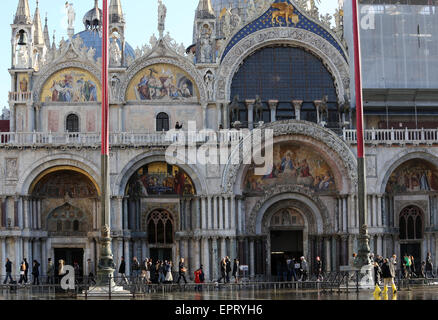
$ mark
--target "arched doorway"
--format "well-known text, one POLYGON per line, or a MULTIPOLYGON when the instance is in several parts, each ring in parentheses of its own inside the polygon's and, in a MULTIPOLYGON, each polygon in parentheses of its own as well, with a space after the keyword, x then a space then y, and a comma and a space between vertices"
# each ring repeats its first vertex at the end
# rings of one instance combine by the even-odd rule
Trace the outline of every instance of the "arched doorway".
POLYGON ((422 211, 419 207, 412 205, 406 207, 401 211, 399 219, 399 226, 400 252, 403 258, 406 254, 414 257, 414 259, 416 270, 421 267, 422 251, 422 245, 424 230, 424 215, 422 211))
POLYGON ((67 166, 59 166, 45 171, 34 181, 29 191, 30 195, 29 206, 29 215, 26 219, 30 225, 30 229, 46 231, 50 240, 50 247, 39 249, 32 253, 33 258, 37 258, 44 265, 46 261, 42 261, 43 252, 53 260, 57 269, 60 258, 68 265, 73 265, 75 261, 79 266, 81 276, 86 269, 85 262, 89 258, 95 261, 97 257, 95 241, 89 239, 89 234, 97 229, 97 220, 99 209, 99 191, 96 184, 85 171, 78 168, 67 166))
POLYGON ((148 242, 150 253, 150 257, 153 261, 162 260, 172 260, 173 254, 173 248, 175 236, 174 237, 175 231, 174 220, 171 214, 167 211, 158 209, 159 210, 155 210, 148 215, 146 224, 147 228, 148 242))
POLYGON ((270 222, 269 232, 271 248, 271 275, 281 279, 284 273, 287 272, 287 264, 293 259, 299 259, 304 253, 304 233, 305 223, 301 214, 297 209, 291 208, 280 209, 273 215, 270 222))

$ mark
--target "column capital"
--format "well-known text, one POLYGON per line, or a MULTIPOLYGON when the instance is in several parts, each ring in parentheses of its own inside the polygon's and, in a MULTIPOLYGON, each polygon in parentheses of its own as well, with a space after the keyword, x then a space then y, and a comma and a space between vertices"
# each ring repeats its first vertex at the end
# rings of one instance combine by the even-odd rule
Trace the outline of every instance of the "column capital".
POLYGON ((304 101, 302 100, 292 100, 292 103, 295 109, 301 109, 302 105, 304 101))
POLYGON ((277 108, 279 101, 280 100, 269 100, 268 103, 270 109, 273 110, 273 109, 275 110, 277 108))
POLYGON ((245 105, 248 107, 246 108, 250 108, 253 107, 255 103, 255 99, 247 99, 249 100, 245 100, 245 105))

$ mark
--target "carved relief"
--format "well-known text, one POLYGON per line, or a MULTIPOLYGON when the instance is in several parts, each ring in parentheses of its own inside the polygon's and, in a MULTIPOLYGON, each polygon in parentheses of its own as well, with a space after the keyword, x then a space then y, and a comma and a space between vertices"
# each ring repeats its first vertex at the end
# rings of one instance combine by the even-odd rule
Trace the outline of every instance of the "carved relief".
POLYGON ((16 158, 6 158, 5 161, 5 170, 6 180, 18 180, 18 159, 16 158))

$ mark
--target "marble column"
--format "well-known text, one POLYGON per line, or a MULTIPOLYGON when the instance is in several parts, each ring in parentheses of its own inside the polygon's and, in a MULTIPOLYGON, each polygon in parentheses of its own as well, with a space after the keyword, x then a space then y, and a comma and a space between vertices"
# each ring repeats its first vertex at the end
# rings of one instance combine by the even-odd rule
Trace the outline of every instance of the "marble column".
POLYGON ((123 228, 124 230, 128 230, 129 229, 128 218, 129 213, 128 212, 128 198, 124 198, 123 203, 123 228))
POLYGON ((250 277, 253 279, 255 276, 255 254, 254 249, 255 251, 254 244, 254 239, 250 239, 249 242, 249 261, 250 277))
POLYGON ((377 195, 377 222, 376 226, 378 227, 382 227, 383 226, 382 219, 382 195, 377 195))
POLYGON ((224 129, 229 129, 229 108, 230 102, 223 102, 223 116, 224 124, 223 122, 224 129))
POLYGON ((331 244, 330 237, 326 237, 324 240, 325 250, 325 256, 326 260, 324 264, 326 273, 331 271, 331 244))
POLYGON ((372 210, 373 206, 372 208, 372 202, 371 200, 372 196, 370 195, 368 195, 366 200, 367 200, 368 219, 368 226, 372 226, 372 214, 373 214, 372 210))
POLYGON ((205 274, 206 282, 212 279, 210 276, 211 272, 210 267, 210 256, 209 243, 209 239, 207 238, 203 238, 201 243, 202 247, 202 259, 203 269, 205 274))
POLYGON ((207 210, 208 216, 207 221, 208 223, 207 228, 209 229, 213 229, 213 225, 212 210, 212 197, 209 196, 207 199, 207 210))
POLYGON ((279 101, 277 100, 269 100, 268 103, 270 110, 271 118, 271 122, 275 122, 276 120, 276 114, 277 108, 279 101))
POLYGON ((212 278, 213 280, 218 279, 218 263, 219 265, 218 256, 218 252, 217 239, 216 237, 212 237, 212 278))
POLYGON ((253 109, 254 111, 254 106, 255 100, 246 100, 245 102, 247 107, 248 113, 248 127, 251 131, 254 127, 254 114, 253 109))
POLYGON ((207 230, 207 214, 206 199, 207 198, 203 197, 201 199, 201 220, 202 230, 207 230))
POLYGON ((380 234, 378 234, 377 237, 377 249, 375 253, 375 255, 382 255, 383 257, 383 236, 380 234))
POLYGON ((292 103, 294 107, 295 113, 295 119, 297 120, 301 120, 301 110, 303 102, 302 100, 293 100, 292 103))
POLYGON ((190 268, 189 270, 190 272, 190 276, 192 279, 195 270, 197 270, 200 266, 200 262, 199 264, 200 258, 200 250, 199 245, 200 239, 196 237, 191 240, 191 251, 189 264, 190 268))
POLYGON ((221 125, 223 120, 222 117, 222 103, 218 102, 216 103, 217 117, 217 128, 213 128, 216 129, 218 129, 220 125, 221 125))
POLYGON ((23 203, 24 221, 24 229, 28 230, 30 226, 29 223, 29 198, 25 196, 24 198, 23 196, 23 203))
POLYGON ((222 237, 224 238, 221 238, 220 243, 221 241, 220 246, 220 259, 224 258, 227 255, 226 250, 226 238, 222 237))
POLYGON ((372 226, 377 227, 378 223, 377 222, 378 219, 377 214, 377 195, 372 195, 372 212, 373 210, 372 218, 373 216, 372 222, 372 226))
POLYGON ((216 195, 213 199, 213 223, 212 227, 213 229, 217 229, 218 227, 218 198, 216 195))
POLYGON ((203 129, 207 129, 207 106, 208 106, 207 104, 203 104, 202 107, 202 113, 203 125, 203 129))
POLYGON ((343 231, 346 232, 348 231, 348 215, 347 210, 348 212, 348 207, 347 196, 343 196, 342 200, 343 206, 343 231))
POLYGON ((239 199, 237 201, 237 207, 238 225, 238 229, 239 233, 243 233, 243 226, 242 205, 242 201, 243 200, 239 199))
POLYGON ((0 256, 2 264, 0 270, 0 275, 2 275, 1 280, 2 281, 3 281, 5 273, 4 273, 5 271, 3 266, 5 263, 7 255, 6 250, 6 238, 4 237, 0 237, 0 248, 1 256, 0 256))
POLYGON ((124 242, 124 255, 126 271, 126 275, 130 275, 130 264, 131 260, 130 249, 130 241, 129 239, 125 239, 124 242))
POLYGON ((219 198, 218 196, 219 213, 219 221, 218 228, 221 230, 225 229, 224 228, 224 208, 223 204, 224 204, 223 198, 221 195, 219 198))
POLYGON ((224 209, 225 223, 224 227, 226 230, 230 229, 230 225, 229 208, 229 198, 228 196, 224 196, 224 209))
POLYGON ((119 231, 120 231, 124 228, 122 228, 123 208, 123 196, 117 196, 115 200, 116 204, 114 209, 115 211, 115 229, 119 231))
POLYGON ((10 131, 12 132, 16 132, 16 106, 12 103, 10 103, 10 131))
POLYGON ((232 195, 230 201, 231 199, 230 204, 231 208, 230 213, 231 213, 230 220, 230 228, 233 230, 235 230, 236 226, 236 212, 235 195, 232 195))
POLYGON ((40 248, 41 254, 41 259, 40 264, 41 262, 40 270, 40 274, 42 275, 46 275, 47 265, 47 261, 48 257, 47 256, 48 252, 46 250, 46 245, 47 239, 41 239, 41 250, 40 248))
POLYGON ((35 108, 36 113, 35 122, 35 129, 37 132, 41 132, 42 131, 41 120, 41 105, 36 105, 35 108))

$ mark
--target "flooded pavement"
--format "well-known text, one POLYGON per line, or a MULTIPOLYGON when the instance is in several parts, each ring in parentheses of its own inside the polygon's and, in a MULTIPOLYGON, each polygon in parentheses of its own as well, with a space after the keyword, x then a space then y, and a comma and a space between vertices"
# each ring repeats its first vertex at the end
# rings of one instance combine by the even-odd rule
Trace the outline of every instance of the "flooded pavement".
MULTIPOLYGON (((199 292, 187 292, 153 293, 141 295, 136 295, 136 297, 120 298, 121 300, 191 300, 195 301, 224 300, 228 301, 243 300, 291 300, 295 301, 304 300, 318 300, 322 301, 327 300, 352 300, 350 301, 365 300, 369 301, 376 300, 438 300, 438 287, 426 288, 414 288, 410 290, 399 291, 395 296, 391 292, 386 296, 380 295, 375 297, 371 291, 349 292, 350 293, 333 291, 298 291, 292 289, 272 290, 245 290, 239 291, 219 290, 199 292)), ((47 294, 33 293, 28 290, 17 290, 17 292, 11 292, 7 290, 0 291, 0 300, 82 300, 85 298, 78 298, 73 294, 47 294)), ((117 297, 112 297, 113 300, 119 300, 117 297)))

